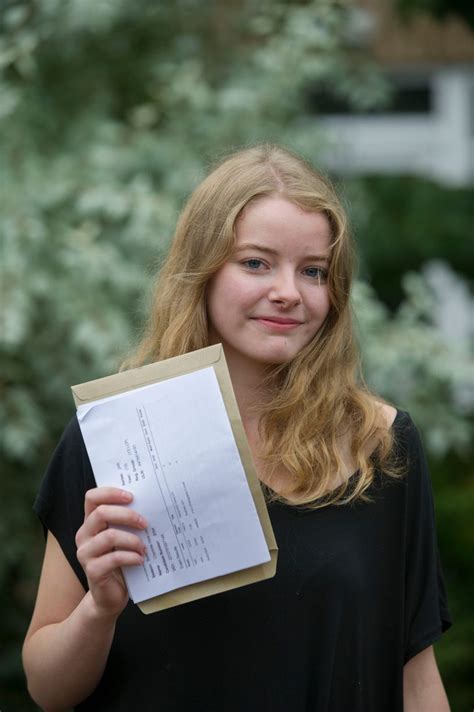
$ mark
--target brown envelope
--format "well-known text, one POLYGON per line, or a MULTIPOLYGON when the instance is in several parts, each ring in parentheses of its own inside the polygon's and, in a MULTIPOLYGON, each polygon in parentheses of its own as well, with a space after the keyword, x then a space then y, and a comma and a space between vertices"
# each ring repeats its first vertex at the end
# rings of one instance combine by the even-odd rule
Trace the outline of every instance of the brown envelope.
POLYGON ((142 611, 148 614, 275 576, 278 550, 265 503, 236 401, 222 346, 218 344, 173 358, 77 385, 71 387, 76 406, 144 386, 211 366, 214 368, 251 492, 270 554, 271 561, 253 567, 189 585, 141 602, 137 604, 142 611))

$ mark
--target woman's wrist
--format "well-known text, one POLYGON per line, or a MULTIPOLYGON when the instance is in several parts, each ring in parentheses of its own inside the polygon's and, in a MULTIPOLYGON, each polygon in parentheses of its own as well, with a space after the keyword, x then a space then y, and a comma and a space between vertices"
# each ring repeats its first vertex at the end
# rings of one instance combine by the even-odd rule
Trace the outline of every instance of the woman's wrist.
POLYGON ((106 627, 110 626, 115 627, 116 622, 124 607, 120 610, 111 612, 98 605, 90 590, 89 590, 84 597, 81 603, 84 615, 92 622, 96 625, 98 624, 102 624, 106 627))

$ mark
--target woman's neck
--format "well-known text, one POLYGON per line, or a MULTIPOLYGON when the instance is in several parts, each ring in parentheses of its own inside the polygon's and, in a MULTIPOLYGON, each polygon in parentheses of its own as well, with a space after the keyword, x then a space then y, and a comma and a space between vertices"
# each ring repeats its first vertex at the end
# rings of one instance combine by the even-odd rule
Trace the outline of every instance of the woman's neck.
POLYGON ((248 377, 248 374, 236 373, 231 371, 231 378, 241 417, 245 425, 249 423, 258 423, 260 410, 263 402, 264 394, 262 386, 262 378, 256 378, 248 377))
POLYGON ((265 364, 261 364, 245 361, 239 358, 235 358, 234 354, 230 354, 226 353, 226 359, 228 366, 234 391, 244 425, 251 423, 258 424, 260 410, 265 400, 265 389, 264 385, 268 372, 268 368, 265 364))
POLYGON ((245 429, 253 460, 259 479, 277 492, 282 494, 287 493, 288 489, 292 482, 292 478, 290 474, 283 466, 269 472, 266 464, 261 455, 262 451, 261 435, 259 425, 263 405, 268 400, 269 394, 264 385, 267 381, 269 370, 268 365, 249 361, 234 357, 234 354, 226 352, 226 359, 244 428, 245 429))

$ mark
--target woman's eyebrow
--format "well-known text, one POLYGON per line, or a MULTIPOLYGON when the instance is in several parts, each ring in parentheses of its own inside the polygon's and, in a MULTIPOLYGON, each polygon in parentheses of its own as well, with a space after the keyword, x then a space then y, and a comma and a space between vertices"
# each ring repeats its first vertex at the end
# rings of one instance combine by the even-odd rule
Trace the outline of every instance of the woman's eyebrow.
MULTIPOLYGON (((274 249, 267 246, 256 244, 258 243, 244 243, 237 246, 234 252, 240 252, 246 250, 251 249, 270 254, 274 255, 278 255, 278 251, 274 249)), ((305 255, 305 260, 310 260, 324 262, 329 262, 329 257, 326 255, 305 255)))

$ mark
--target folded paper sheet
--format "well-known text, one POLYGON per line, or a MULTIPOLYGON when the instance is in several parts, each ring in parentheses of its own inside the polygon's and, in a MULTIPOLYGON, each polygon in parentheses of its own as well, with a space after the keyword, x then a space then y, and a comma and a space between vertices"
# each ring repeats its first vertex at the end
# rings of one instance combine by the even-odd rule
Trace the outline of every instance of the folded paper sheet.
POLYGON ((148 527, 141 535, 148 550, 143 566, 125 567, 124 574, 131 597, 146 613, 265 577, 275 572, 276 547, 254 472, 246 472, 251 461, 241 423, 236 437, 236 403, 231 403, 230 420, 225 395, 228 401, 230 378, 222 384, 222 370, 226 370, 221 346, 199 351, 201 367, 189 369, 190 354, 129 372, 126 389, 119 387, 126 373, 73 388, 78 409, 77 415, 97 484, 122 487, 134 493, 133 507, 147 518, 148 527), (173 360, 176 374, 157 381, 155 376, 164 369, 167 374, 173 360), (80 393, 84 394, 84 386, 97 397, 81 403, 80 393), (145 368, 155 375, 154 382, 142 382, 145 368), (169 592, 181 591, 181 597, 169 599, 169 592), (241 448, 247 449, 242 459, 241 448))

